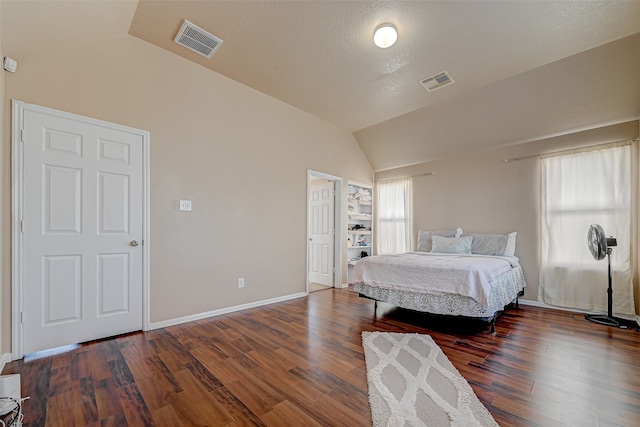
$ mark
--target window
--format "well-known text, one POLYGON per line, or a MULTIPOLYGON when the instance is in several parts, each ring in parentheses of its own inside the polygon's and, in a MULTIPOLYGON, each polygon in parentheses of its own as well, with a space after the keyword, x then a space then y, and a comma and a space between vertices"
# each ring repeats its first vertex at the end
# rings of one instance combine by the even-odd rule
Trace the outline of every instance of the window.
POLYGON ((377 183, 377 238, 377 254, 392 254, 409 252, 411 248, 411 178, 404 178, 391 181, 377 183))
POLYGON ((541 228, 542 234, 540 279, 538 299, 552 305, 590 310, 607 311, 607 292, 608 282, 607 261, 595 261, 590 253, 585 239, 591 223, 601 224, 607 236, 616 236, 618 244, 613 250, 612 261, 614 298, 612 311, 622 314, 634 314, 633 289, 630 257, 631 245, 631 145, 623 145, 544 158, 542 162, 541 205, 541 228))

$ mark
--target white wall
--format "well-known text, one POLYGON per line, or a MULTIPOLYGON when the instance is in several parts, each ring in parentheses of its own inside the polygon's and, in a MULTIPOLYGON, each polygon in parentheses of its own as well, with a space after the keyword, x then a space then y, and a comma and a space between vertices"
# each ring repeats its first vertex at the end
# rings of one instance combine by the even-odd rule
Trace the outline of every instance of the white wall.
MULTIPOLYGON (((352 135, 326 122, 132 36, 122 35, 53 52, 18 55, 19 71, 5 78, 4 107, 13 99, 92 117, 150 131, 151 209, 151 322, 159 322, 209 311, 305 292, 306 274, 307 169, 365 182, 372 182, 372 169, 352 135), (178 211, 179 199, 193 200, 193 212, 187 213, 178 211), (245 288, 237 289, 238 277, 245 277, 245 288)), ((9 148, 10 144, 10 112, 3 113, 1 241, 2 259, 2 328, 3 352, 10 350, 10 225, 6 219, 10 212, 9 148)))
POLYGON ((454 158, 376 173, 376 181, 397 177, 417 175, 432 172, 432 176, 417 176, 413 178, 414 249, 418 229, 436 229, 462 227, 465 233, 500 233, 517 232, 516 256, 520 258, 527 284, 524 299, 537 300, 540 223, 540 158, 536 156, 506 163, 502 160, 571 148, 634 138, 638 136, 638 120, 625 123, 538 141, 496 149, 472 153, 454 158))

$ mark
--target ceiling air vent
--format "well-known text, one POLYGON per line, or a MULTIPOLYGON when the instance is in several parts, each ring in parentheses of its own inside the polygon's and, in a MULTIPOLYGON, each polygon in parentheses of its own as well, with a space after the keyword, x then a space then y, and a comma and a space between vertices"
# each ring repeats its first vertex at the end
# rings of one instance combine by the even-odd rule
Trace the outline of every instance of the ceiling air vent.
POLYGON ((446 70, 429 77, 421 80, 420 83, 427 91, 431 92, 438 89, 455 82, 446 70))
POLYGON ((175 42, 190 50, 199 54, 207 58, 211 58, 218 48, 222 45, 223 41, 192 23, 186 20, 185 21, 174 39, 175 42))

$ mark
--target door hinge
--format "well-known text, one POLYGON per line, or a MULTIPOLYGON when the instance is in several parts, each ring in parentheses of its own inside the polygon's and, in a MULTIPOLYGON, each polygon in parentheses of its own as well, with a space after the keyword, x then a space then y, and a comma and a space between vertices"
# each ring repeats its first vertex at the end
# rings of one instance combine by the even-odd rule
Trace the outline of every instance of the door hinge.
POLYGON ((337 193, 336 194, 336 190, 333 190, 332 195, 335 197, 337 193))
POLYGON ((24 232, 24 222, 22 219, 20 222, 20 232, 24 232))
POLYGON ((24 324, 24 313, 22 310, 20 313, 20 323, 23 324, 24 324))
POLYGON ((332 232, 335 236, 336 232, 336 229, 334 229, 336 228, 332 229, 332 232))
POLYGON ((20 131, 20 142, 24 142, 24 131, 22 128, 20 131))

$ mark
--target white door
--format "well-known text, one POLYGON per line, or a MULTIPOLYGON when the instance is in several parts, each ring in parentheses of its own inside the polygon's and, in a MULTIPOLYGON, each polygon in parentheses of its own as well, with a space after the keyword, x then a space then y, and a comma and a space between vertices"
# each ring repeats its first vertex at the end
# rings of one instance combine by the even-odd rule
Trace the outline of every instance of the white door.
POLYGON ((311 187, 310 192, 310 245, 309 281, 329 286, 334 286, 334 241, 335 237, 334 222, 334 181, 313 186, 311 187))
POLYGON ((25 353, 91 340, 142 329, 142 302, 143 172, 143 136, 119 128, 75 119, 75 116, 25 110, 23 118, 22 144, 23 148, 22 301, 23 349, 25 353))

